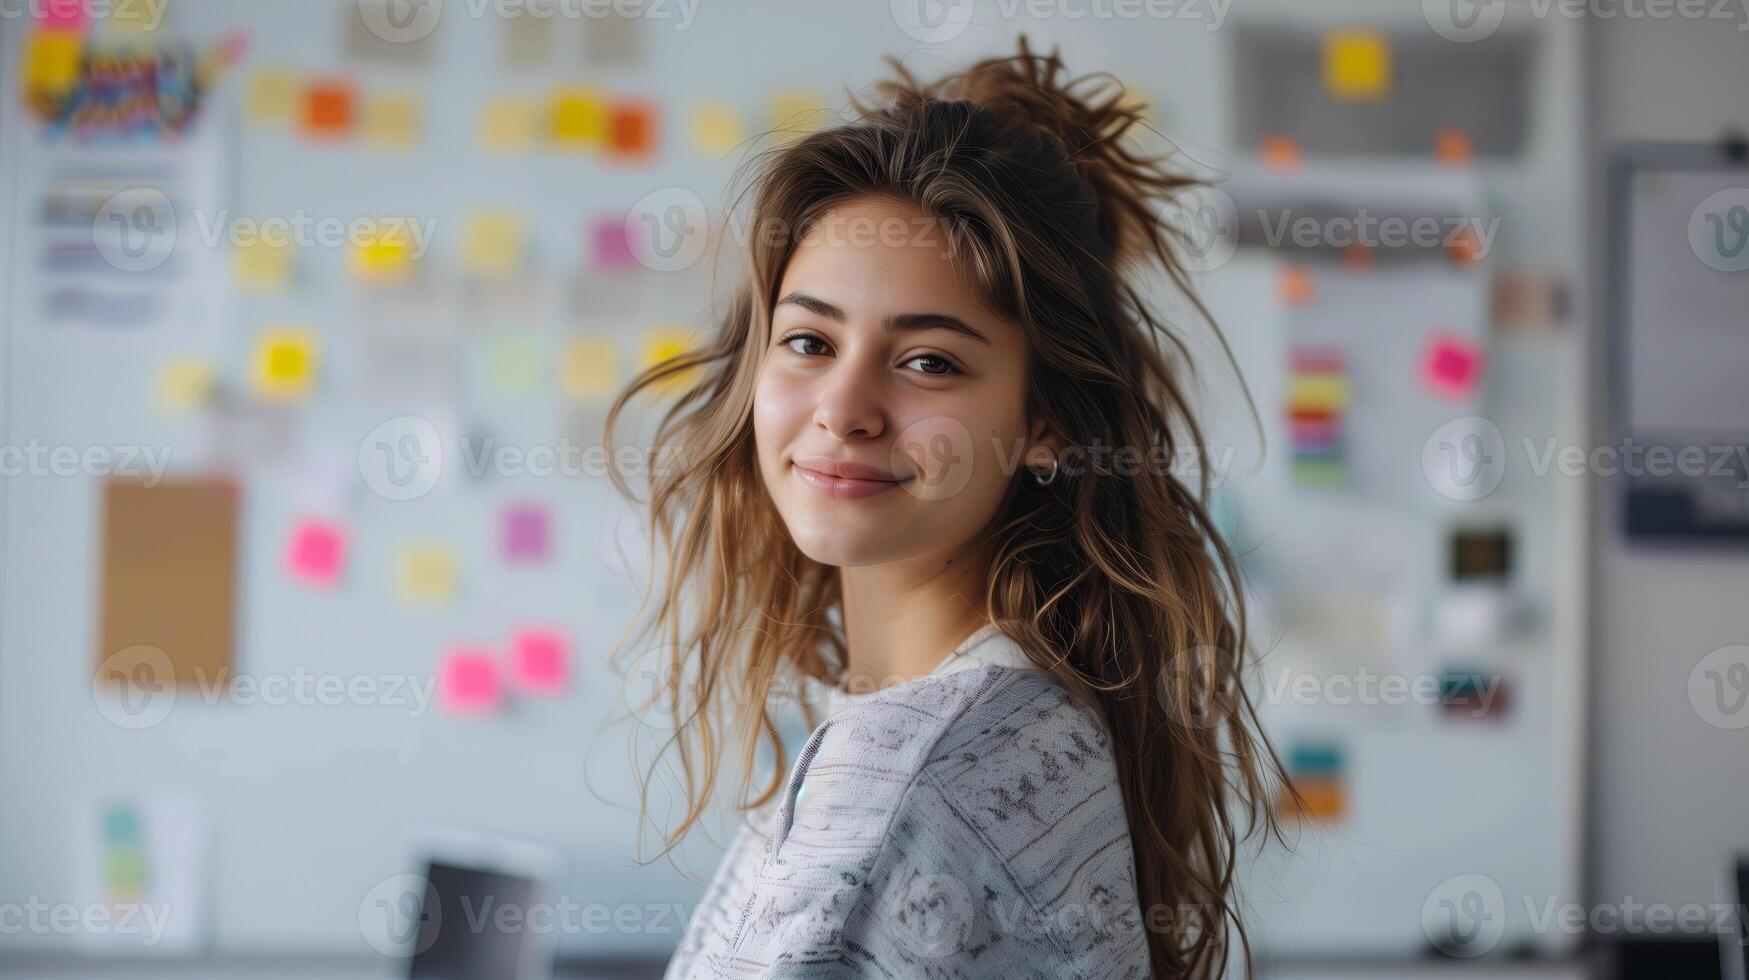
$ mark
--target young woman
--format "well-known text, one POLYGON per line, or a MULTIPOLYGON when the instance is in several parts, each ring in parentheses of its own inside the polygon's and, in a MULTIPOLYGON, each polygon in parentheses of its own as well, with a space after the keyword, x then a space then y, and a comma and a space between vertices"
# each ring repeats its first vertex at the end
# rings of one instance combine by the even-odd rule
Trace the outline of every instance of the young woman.
POLYGON ((1208 480, 1188 487, 1168 464, 1201 437, 1185 403, 1186 350, 1145 304, 1140 279, 1151 267, 1187 287, 1157 207, 1192 184, 1127 143, 1140 114, 1104 75, 1064 81, 1058 55, 1034 55, 1022 38, 1019 52, 922 85, 898 64, 849 124, 810 134, 758 160, 745 275, 711 344, 643 372, 613 404, 608 429, 637 392, 680 390, 659 423, 649 505, 658 563, 654 617, 689 809, 669 847, 702 815, 730 746, 747 815, 668 967, 668 977, 1216 977, 1244 942, 1232 895, 1236 847, 1253 828, 1275 825, 1263 800, 1281 772, 1238 677, 1246 642, 1234 561, 1204 507, 1208 480), (790 766, 771 707, 798 685, 813 733, 790 766), (778 760, 756 795, 750 792, 762 743, 778 760))

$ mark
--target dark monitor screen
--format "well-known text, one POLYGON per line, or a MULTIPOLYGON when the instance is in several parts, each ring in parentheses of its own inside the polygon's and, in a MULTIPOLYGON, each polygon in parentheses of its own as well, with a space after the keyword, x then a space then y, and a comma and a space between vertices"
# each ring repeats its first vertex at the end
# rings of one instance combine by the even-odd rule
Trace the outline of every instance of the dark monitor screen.
POLYGON ((531 903, 536 899, 537 883, 529 879, 433 862, 426 871, 427 887, 408 973, 410 980, 511 980, 524 976, 534 949, 528 921, 531 903))

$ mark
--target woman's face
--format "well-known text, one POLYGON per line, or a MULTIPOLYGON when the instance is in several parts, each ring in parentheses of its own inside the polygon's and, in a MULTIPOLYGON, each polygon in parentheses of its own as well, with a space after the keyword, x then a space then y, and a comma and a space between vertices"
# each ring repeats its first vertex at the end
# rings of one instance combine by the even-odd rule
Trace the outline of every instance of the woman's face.
POLYGON ((755 395, 754 433, 763 482, 799 550, 814 560, 833 566, 872 565, 937 554, 953 555, 993 518, 1008 486, 1027 464, 1044 465, 1051 443, 1041 441, 1042 425, 1029 427, 1024 411, 1028 343, 1021 326, 990 313, 957 277, 940 227, 910 206, 886 199, 857 198, 831 210, 800 242, 783 275, 755 395))

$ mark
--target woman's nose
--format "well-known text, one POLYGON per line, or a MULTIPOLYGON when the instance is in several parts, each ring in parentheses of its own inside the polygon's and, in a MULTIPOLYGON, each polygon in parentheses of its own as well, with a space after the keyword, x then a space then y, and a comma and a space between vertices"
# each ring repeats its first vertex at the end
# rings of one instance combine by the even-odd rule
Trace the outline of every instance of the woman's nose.
POLYGON ((842 356, 822 382, 814 416, 815 424, 840 439, 871 438, 879 436, 885 429, 885 415, 882 400, 882 385, 878 365, 860 363, 854 358, 842 356))

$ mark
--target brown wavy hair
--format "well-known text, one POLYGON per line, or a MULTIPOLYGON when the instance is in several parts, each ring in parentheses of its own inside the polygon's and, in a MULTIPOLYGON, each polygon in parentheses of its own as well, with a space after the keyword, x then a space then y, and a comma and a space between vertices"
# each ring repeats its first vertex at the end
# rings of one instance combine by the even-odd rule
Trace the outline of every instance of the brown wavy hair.
MULTIPOLYGON (((889 57, 895 75, 850 101, 855 118, 767 150, 751 159, 752 228, 793 232, 754 235, 712 340, 642 372, 615 399, 606 418, 609 447, 617 419, 640 391, 672 397, 652 436, 666 464, 651 469, 647 498, 653 572, 638 619, 653 611, 640 634, 659 633, 659 698, 670 715, 687 813, 666 839, 670 850, 702 816, 733 747, 743 808, 761 806, 780 791, 789 764, 771 708, 787 676, 834 677, 846 662, 845 640, 832 617, 841 599, 836 569, 808 559, 795 546, 761 483, 751 422, 754 390, 784 267, 805 230, 835 206, 868 194, 903 199, 947 230, 958 268, 991 308, 1023 326, 1031 347, 1029 408, 1070 446, 1130 447, 1174 459, 1205 444, 1186 397, 1189 347, 1144 302, 1142 276, 1162 271, 1207 322, 1177 255, 1183 239, 1161 216, 1199 182, 1132 145, 1144 111, 1109 74, 1065 79, 1059 54, 1035 55, 1022 36, 1018 55, 984 60, 926 85, 889 57), (777 762, 754 795, 755 762, 763 743, 777 762)), ((1021 478, 977 542, 992 554, 986 597, 989 619, 1103 719, 1109 729, 1125 805, 1153 972, 1156 977, 1219 977, 1236 946, 1248 968, 1252 958, 1233 895, 1238 845, 1261 827, 1281 836, 1266 794, 1286 782, 1241 678, 1249 643, 1236 559, 1210 516, 1208 469, 1191 485, 1162 465, 1129 472, 1090 469, 1043 486, 1021 478)), ((618 489, 637 497, 617 471, 618 489)))

